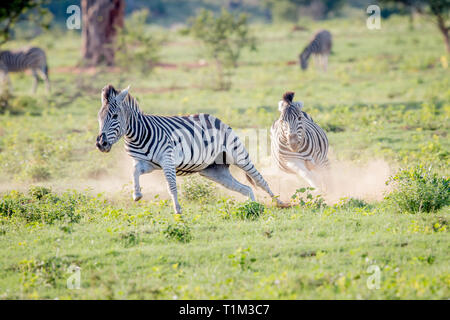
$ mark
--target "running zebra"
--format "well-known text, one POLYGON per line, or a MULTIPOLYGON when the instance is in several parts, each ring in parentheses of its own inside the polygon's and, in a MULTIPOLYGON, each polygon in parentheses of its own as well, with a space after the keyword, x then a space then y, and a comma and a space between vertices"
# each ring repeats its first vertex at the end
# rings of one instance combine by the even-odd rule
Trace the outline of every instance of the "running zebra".
POLYGON ((313 120, 309 115, 302 110, 303 106, 303 102, 293 102, 294 92, 286 92, 279 104, 280 118, 274 122, 271 128, 271 150, 272 156, 277 166, 282 170, 289 173, 299 174, 302 177, 314 188, 324 188, 322 181, 311 171, 328 167, 328 161, 327 157, 328 149, 328 140, 325 133, 313 120))
MULTIPOLYGON (((274 196, 267 183, 251 162, 249 155, 241 142, 232 129, 220 120, 208 114, 201 114, 185 116, 165 116, 147 115, 141 112, 137 102, 128 92, 128 88, 118 92, 110 84, 102 89, 102 105, 98 115, 100 129, 96 144, 97 148, 103 152, 109 152, 113 144, 124 136, 126 152, 134 159, 134 188, 133 199, 138 202, 142 197, 139 181, 140 175, 159 169, 163 170, 173 202, 175 213, 181 213, 181 208, 178 202, 177 196, 176 175, 186 175, 198 172, 202 176, 221 184, 226 188, 239 192, 254 201, 255 197, 251 188, 237 181, 229 172, 229 165, 233 164, 245 171, 247 179, 264 190, 274 199, 274 196)), ((282 202, 275 198, 280 206, 285 206, 282 202)))
POLYGON ((299 56, 301 68, 304 70, 308 68, 308 61, 311 55, 312 54, 316 56, 319 61, 319 65, 323 65, 322 66, 325 72, 327 71, 328 57, 331 51, 332 45, 332 37, 329 31, 325 30, 321 30, 315 34, 313 38, 309 44, 304 48, 303 52, 299 56))
POLYGON ((10 72, 20 72, 31 69, 34 80, 32 90, 34 94, 37 88, 38 78, 38 73, 40 73, 46 84, 47 93, 50 91, 50 86, 48 72, 48 67, 45 53, 42 49, 35 47, 18 51, 0 51, 0 71, 3 77, 3 82, 6 78, 11 88, 11 83, 8 74, 10 72))

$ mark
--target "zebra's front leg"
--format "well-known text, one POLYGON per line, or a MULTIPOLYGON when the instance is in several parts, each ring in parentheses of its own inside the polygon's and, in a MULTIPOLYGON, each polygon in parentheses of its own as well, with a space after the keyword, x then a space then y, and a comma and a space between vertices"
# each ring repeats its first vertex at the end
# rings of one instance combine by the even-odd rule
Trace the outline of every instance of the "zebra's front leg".
POLYGON ((176 178, 176 172, 175 167, 172 161, 164 161, 163 165, 162 163, 162 168, 167 182, 168 188, 168 190, 172 198, 175 213, 177 214, 181 214, 181 207, 178 201, 177 193, 176 178))
POLYGON ((142 197, 141 189, 139 181, 140 175, 147 173, 149 173, 154 170, 154 167, 149 163, 145 161, 139 160, 135 160, 134 163, 134 168, 133 179, 134 185, 133 200, 135 201, 139 201, 142 197))
POLYGON ((286 164, 290 169, 294 171, 298 174, 313 188, 317 190, 318 189, 318 185, 315 178, 313 174, 306 166, 304 162, 305 161, 298 160, 300 161, 295 161, 289 162, 286 164))
POLYGON ((37 89, 38 81, 39 80, 38 75, 36 69, 32 69, 33 82, 32 89, 32 93, 35 94, 37 89))

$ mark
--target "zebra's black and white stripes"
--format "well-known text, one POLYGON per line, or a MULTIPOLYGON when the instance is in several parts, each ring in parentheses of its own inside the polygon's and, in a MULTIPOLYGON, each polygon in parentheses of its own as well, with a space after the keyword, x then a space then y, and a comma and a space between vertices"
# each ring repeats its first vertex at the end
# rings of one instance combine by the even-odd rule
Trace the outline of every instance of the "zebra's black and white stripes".
POLYGON ((8 82, 10 82, 8 74, 10 72, 21 72, 30 69, 32 72, 34 80, 32 91, 35 92, 37 87, 38 79, 38 72, 46 83, 47 93, 50 89, 50 86, 48 74, 48 67, 45 53, 42 49, 35 47, 30 48, 18 51, 0 51, 0 72, 6 77, 8 82))
POLYGON ((329 145, 327 137, 325 133, 313 120, 309 115, 302 110, 303 104, 300 102, 293 102, 294 92, 286 92, 283 96, 283 100, 279 102, 280 118, 273 123, 271 130, 271 149, 272 157, 278 167, 285 172, 298 174, 302 176, 312 187, 317 188, 320 184, 317 177, 312 170, 325 168, 328 164, 327 154, 329 145))
POLYGON ((319 64, 321 64, 325 72, 327 69, 328 61, 328 57, 331 51, 332 45, 332 37, 330 32, 326 30, 321 30, 315 34, 313 38, 307 46, 303 50, 299 57, 300 61, 300 65, 303 70, 307 69, 308 65, 308 61, 311 55, 315 55, 319 60, 319 64))
MULTIPOLYGON (((254 200, 252 189, 233 178, 229 171, 229 165, 233 164, 244 170, 249 181, 264 189, 271 197, 275 197, 267 183, 253 165, 245 148, 232 129, 217 118, 207 114, 203 114, 184 116, 164 116, 146 115, 141 112, 135 99, 128 94, 128 89, 118 92, 109 84, 102 90, 102 105, 98 116, 100 128, 100 132, 97 138, 97 148, 104 153, 110 151, 112 145, 124 136, 126 152, 134 159, 134 200, 138 200, 142 197, 139 181, 140 175, 158 169, 163 170, 174 205, 175 213, 182 213, 177 197, 176 175, 185 175, 197 172, 201 175, 221 184, 230 189, 241 193, 254 200)), ((277 199, 278 204, 283 204, 277 199)))

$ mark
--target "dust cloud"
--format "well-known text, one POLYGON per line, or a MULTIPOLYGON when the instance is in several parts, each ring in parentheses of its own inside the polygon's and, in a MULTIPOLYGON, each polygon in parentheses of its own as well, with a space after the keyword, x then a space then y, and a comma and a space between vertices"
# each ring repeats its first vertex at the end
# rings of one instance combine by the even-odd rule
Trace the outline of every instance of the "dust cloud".
MULTIPOLYGON (((334 160, 330 161, 330 167, 328 171, 321 173, 323 177, 326 188, 325 192, 320 192, 328 204, 337 203, 341 198, 348 197, 362 199, 368 201, 375 201, 383 199, 384 195, 387 190, 386 182, 391 174, 391 169, 389 165, 386 161, 379 159, 375 159, 364 163, 360 163, 349 161, 340 161, 334 160)), ((272 167, 261 168, 261 172, 271 187, 275 194, 280 195, 280 199, 284 201, 288 201, 298 188, 310 186, 299 176, 282 172, 278 168, 272 167)))
MULTIPOLYGON (((389 164, 384 160, 376 159, 363 163, 352 161, 340 161, 331 159, 329 171, 324 176, 326 191, 321 193, 328 204, 337 203, 342 197, 351 197, 371 201, 381 200, 387 190, 386 182, 392 173, 389 164)), ((102 193, 109 199, 114 199, 119 195, 132 198, 133 186, 132 182, 133 163, 128 155, 122 153, 116 156, 117 160, 114 172, 96 178, 54 181, 47 183, 35 183, 39 185, 50 186, 53 190, 61 192, 68 189, 75 189, 81 191, 87 191, 93 194, 102 193)), ((300 176, 282 172, 272 164, 269 158, 256 166, 267 182, 274 193, 279 196, 281 200, 288 202, 297 189, 309 186, 300 176)), ((157 195, 162 199, 170 199, 167 189, 167 184, 162 170, 156 170, 148 174, 141 175, 140 180, 144 200, 151 200, 157 195)), ((29 184, 25 185, 17 182, 7 181, 0 181, 0 192, 14 189, 24 191, 28 190, 29 184)), ((217 185, 221 194, 230 196, 239 201, 244 201, 247 197, 217 185)), ((231 165, 231 174, 242 183, 248 185, 244 172, 236 167, 231 165)), ((254 190, 257 200, 270 204, 271 200, 262 189, 258 188, 254 190)), ((182 186, 184 179, 189 179, 189 177, 177 177, 177 185, 182 186)))

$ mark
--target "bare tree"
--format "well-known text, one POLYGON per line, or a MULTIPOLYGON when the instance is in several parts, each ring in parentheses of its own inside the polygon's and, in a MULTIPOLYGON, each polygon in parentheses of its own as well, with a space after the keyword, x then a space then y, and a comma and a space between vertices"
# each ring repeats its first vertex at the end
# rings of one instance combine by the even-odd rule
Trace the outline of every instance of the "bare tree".
POLYGON ((124 16, 125 0, 81 0, 82 12, 82 56, 86 65, 97 65, 99 64, 114 65, 114 48, 112 45, 117 33, 117 28, 122 28, 124 23, 124 16))

